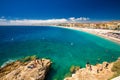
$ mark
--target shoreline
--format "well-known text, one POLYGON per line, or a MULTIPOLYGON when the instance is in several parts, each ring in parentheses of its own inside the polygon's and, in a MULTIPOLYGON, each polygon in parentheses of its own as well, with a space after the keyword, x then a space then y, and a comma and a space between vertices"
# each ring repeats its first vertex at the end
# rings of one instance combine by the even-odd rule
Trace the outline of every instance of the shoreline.
POLYGON ((95 35, 99 37, 103 38, 116 43, 119 44, 120 44, 120 39, 113 37, 105 35, 105 33, 112 32, 119 32, 117 31, 111 30, 97 29, 84 28, 72 27, 58 26, 57 27, 71 29, 81 31, 94 35, 95 35))

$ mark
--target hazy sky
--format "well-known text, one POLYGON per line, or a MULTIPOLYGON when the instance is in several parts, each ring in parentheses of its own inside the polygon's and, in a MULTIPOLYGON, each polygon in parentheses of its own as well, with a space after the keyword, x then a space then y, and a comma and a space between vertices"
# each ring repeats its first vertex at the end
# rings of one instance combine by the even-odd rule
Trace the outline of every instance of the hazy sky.
POLYGON ((0 0, 0 16, 1 18, 10 19, 54 19, 68 18, 73 17, 77 18, 82 17, 90 18, 90 20, 120 20, 120 0, 0 0))

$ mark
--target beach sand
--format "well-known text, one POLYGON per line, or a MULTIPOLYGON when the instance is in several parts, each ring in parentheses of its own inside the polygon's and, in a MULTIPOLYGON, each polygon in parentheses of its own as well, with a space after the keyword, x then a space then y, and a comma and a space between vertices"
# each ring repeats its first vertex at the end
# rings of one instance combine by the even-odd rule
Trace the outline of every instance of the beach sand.
POLYGON ((86 28, 72 27, 68 27, 60 26, 63 28, 72 29, 81 31, 85 32, 96 35, 103 38, 107 39, 114 42, 118 44, 120 44, 120 39, 110 36, 106 35, 105 34, 109 32, 117 33, 115 32, 119 33, 118 32, 120 33, 120 31, 112 30, 98 29, 92 29, 86 28))

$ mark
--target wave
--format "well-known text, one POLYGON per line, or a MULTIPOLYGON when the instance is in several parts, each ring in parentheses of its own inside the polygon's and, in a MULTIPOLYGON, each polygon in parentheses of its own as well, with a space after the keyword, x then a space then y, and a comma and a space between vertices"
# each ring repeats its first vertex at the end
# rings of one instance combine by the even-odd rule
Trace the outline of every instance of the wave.
POLYGON ((3 63, 0 67, 2 68, 8 64, 14 62, 16 60, 14 59, 9 59, 3 63))

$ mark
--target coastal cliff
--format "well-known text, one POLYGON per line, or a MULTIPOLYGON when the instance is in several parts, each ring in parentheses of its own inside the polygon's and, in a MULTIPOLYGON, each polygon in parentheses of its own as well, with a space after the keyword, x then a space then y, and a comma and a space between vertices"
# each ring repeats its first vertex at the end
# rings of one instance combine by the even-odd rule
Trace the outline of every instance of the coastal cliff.
POLYGON ((36 59, 24 62, 18 61, 17 61, 10 63, 5 66, 1 68, 0 69, 0 80, 44 80, 45 78, 45 76, 48 71, 51 64, 51 61, 48 59, 44 59, 45 58, 41 59, 36 59))
MULTIPOLYGON (((108 80, 118 76, 120 76, 120 59, 119 59, 116 61, 111 63, 105 62, 101 63, 103 64, 98 64, 94 66, 89 64, 86 64, 86 68, 76 69, 78 70, 74 69, 76 70, 74 73, 73 72, 71 77, 67 77, 63 80, 108 80)), ((118 78, 117 80, 119 80, 118 78)))

